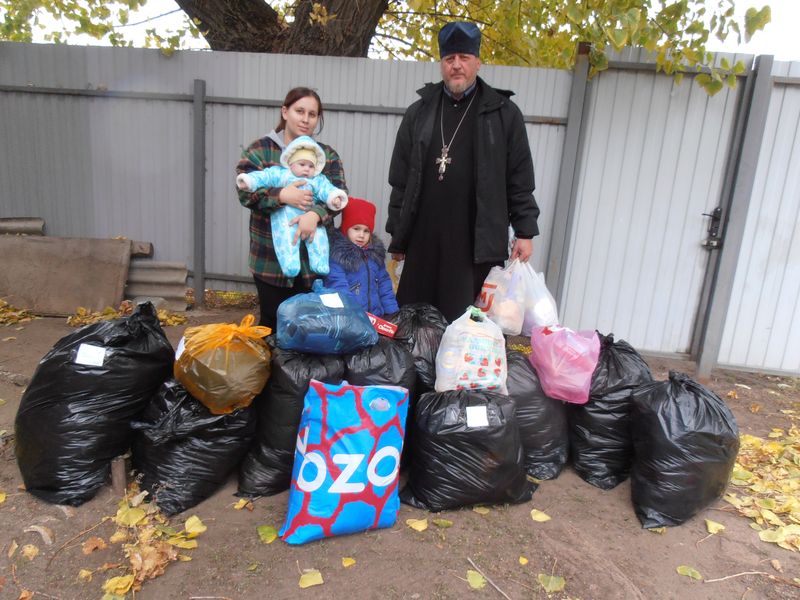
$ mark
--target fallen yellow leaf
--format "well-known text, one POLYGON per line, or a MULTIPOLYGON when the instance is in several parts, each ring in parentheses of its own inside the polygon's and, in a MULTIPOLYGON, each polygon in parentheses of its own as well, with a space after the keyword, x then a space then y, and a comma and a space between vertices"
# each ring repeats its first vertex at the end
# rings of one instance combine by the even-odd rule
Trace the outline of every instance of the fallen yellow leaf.
POLYGON ((656 527, 647 529, 649 532, 657 534, 662 534, 666 533, 666 527, 662 526, 663 527, 656 527))
POLYGON ((727 398, 734 399, 738 399, 738 394, 735 390, 731 390, 726 394, 727 398))
POLYGON ((759 412, 761 408, 761 405, 757 403, 751 403, 751 404, 749 408, 750 412, 755 414, 759 412))
POLYGON ((527 565, 529 562, 529 561, 526 557, 522 556, 520 556, 518 560, 519 564, 525 566, 523 565, 527 565))
POLYGON ((7 552, 7 556, 10 560, 18 548, 18 544, 16 540, 12 540, 12 541, 7 552))
POLYGON ((192 549, 197 548, 198 542, 193 539, 189 540, 179 536, 175 536, 167 539, 167 543, 175 547, 185 549, 192 549))
POLYGON ((299 582, 299 587, 303 589, 314 586, 321 585, 324 583, 322 576, 319 570, 313 569, 309 569, 304 572, 301 576, 299 582))
POLYGON ((241 498, 240 500, 235 503, 233 507, 235 510, 239 510, 246 509, 250 511, 254 511, 254 507, 251 501, 245 498, 241 498))
POLYGON ((531 509, 530 513, 532 520, 536 522, 545 522, 551 520, 551 517, 545 513, 537 509, 531 509))
POLYGON ((26 589, 23 589, 17 599, 18 600, 31 600, 34 596, 34 592, 31 591, 26 589))
POLYGON ((196 516, 191 516, 186 520, 184 528, 187 534, 187 537, 191 539, 192 538, 196 537, 207 530, 207 528, 200 519, 196 516))
POLYGON ((344 568, 348 568, 356 564, 356 560, 354 558, 350 557, 343 557, 341 562, 344 568))
POLYGON ((109 538, 109 542, 113 544, 116 543, 127 541, 129 537, 127 532, 123 530, 118 530, 109 538))
POLYGON ((677 572, 681 575, 689 577, 696 580, 702 580, 702 576, 697 570, 690 566, 685 565, 681 565, 676 568, 677 572))
POLYGON ((489 514, 491 512, 489 508, 484 506, 474 506, 472 510, 477 513, 483 515, 489 514))
POLYGON ((783 569, 781 564, 779 560, 775 559, 771 559, 770 563, 773 568, 774 569, 779 572, 783 572, 783 569))
POLYGON ((428 524, 427 517, 423 519, 406 519, 406 525, 418 532, 424 531, 428 528, 428 524))
POLYGON ((192 557, 187 555, 182 554, 178 554, 176 558, 177 558, 178 561, 183 562, 187 562, 192 561, 192 557))
POLYGON ((716 534, 721 532, 725 530, 725 526, 723 524, 707 519, 706 518, 705 522, 707 530, 710 534, 716 534))
POLYGON ((30 544, 26 544, 28 545, 23 546, 21 552, 25 557, 32 561, 40 552, 37 546, 30 544))
POLYGON ((278 532, 275 527, 267 525, 261 525, 256 527, 257 531, 260 540, 265 544, 269 544, 273 542, 278 537, 278 532))
POLYGON ((467 581, 469 585, 472 589, 481 589, 485 587, 486 583, 486 579, 479 572, 469 569, 471 570, 467 570, 467 581))
POLYGON ((7 498, 7 494, 4 492, 0 491, 0 504, 3 504, 6 500, 7 498))
POLYGON ((103 585, 103 590, 108 594, 123 596, 130 590, 134 582, 134 575, 132 574, 123 576, 119 576, 108 579, 103 585))
POLYGON ((78 574, 78 580, 85 582, 91 582, 93 574, 93 571, 85 569, 81 569, 78 574))
POLYGON ((114 519, 118 525, 132 527, 134 526, 145 518, 146 514, 144 509, 137 507, 131 507, 126 504, 119 509, 114 519))
POLYGON ((547 593, 561 592, 564 588, 566 583, 564 577, 543 574, 537 574, 537 580, 547 593))

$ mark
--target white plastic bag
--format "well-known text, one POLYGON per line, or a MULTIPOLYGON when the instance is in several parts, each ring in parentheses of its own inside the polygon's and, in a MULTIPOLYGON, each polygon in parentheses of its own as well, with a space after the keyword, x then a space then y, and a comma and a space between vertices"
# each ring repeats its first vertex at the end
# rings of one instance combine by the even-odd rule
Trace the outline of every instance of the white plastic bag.
POLYGON ((534 328, 552 326, 559 323, 556 303, 545 283, 543 274, 536 273, 532 266, 527 262, 521 265, 520 274, 524 283, 525 294, 523 322, 521 329, 521 335, 528 337, 534 328))
POLYGON ((475 303, 491 320, 499 326, 504 334, 513 335, 519 335, 523 327, 526 289, 523 266, 515 259, 505 268, 496 266, 491 269, 484 282, 480 293, 475 303))
POLYGON ((505 339, 500 328, 481 311, 470 306, 465 313, 448 326, 443 334, 436 358, 436 372, 435 391, 439 392, 464 389, 469 390, 481 389, 497 391, 507 395, 507 366, 505 350, 505 339))

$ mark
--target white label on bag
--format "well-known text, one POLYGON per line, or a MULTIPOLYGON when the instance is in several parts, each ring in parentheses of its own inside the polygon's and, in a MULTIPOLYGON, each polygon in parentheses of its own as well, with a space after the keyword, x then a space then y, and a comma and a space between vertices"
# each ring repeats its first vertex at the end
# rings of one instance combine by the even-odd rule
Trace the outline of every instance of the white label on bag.
POLYGON ((343 308, 344 306, 340 297, 338 293, 331 293, 329 294, 320 294, 320 299, 325 306, 332 308, 343 308))
POLYGON ((468 427, 486 427, 489 425, 488 420, 487 410, 485 405, 478 406, 470 406, 466 407, 466 418, 468 427))
POLYGON ((91 366, 102 366, 103 364, 106 352, 106 348, 84 343, 79 346, 75 359, 75 363, 91 366))

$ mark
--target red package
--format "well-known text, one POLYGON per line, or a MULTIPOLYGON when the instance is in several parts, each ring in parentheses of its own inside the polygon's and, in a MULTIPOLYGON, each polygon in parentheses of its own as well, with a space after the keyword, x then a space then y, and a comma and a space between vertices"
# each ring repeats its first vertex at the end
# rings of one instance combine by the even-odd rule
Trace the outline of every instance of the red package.
POLYGON ((380 334, 393 339, 398 327, 394 324, 378 317, 368 312, 366 313, 375 330, 380 334))

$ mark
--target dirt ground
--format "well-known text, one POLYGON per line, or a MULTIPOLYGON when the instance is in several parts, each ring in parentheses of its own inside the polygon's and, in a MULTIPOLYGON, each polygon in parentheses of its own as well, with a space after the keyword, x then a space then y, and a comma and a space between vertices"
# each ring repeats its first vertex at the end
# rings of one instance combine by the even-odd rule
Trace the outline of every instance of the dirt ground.
MULTIPOLYGON (((258 525, 282 526, 288 493, 254 501, 254 510, 235 510, 235 478, 211 498, 172 521, 178 523, 195 514, 208 526, 189 562, 172 563, 162 577, 146 582, 136 599, 297 598, 303 597, 416 599, 503 598, 491 585, 473 591, 465 581, 471 560, 509 598, 651 599, 762 598, 773 599, 800 598, 800 589, 761 575, 745 575, 709 583, 678 575, 678 565, 691 565, 708 580, 754 571, 768 572, 789 580, 800 577, 799 555, 759 540, 748 519, 734 514, 723 500, 685 524, 659 535, 642 529, 632 508, 628 481, 607 492, 583 482, 568 466, 556 480, 543 482, 528 504, 494 507, 485 515, 467 509, 434 515, 403 505, 395 527, 293 547, 278 540, 266 546, 255 533, 258 525), (416 532, 405 525, 406 519, 436 516, 453 521, 453 527, 416 532), (547 595, 536 580, 539 573, 565 577, 565 591, 547 595), (301 569, 317 568, 325 579, 322 586, 306 589, 298 588, 301 569), (726 526, 723 533, 709 537, 703 520, 712 519, 726 526), (553 517, 546 523, 532 522, 530 510, 535 507, 553 517), (345 569, 342 557, 353 557, 357 563, 345 569), (775 572, 771 559, 779 560, 784 572, 775 572)), ((45 318, 18 326, 0 327, 0 429, 0 491, 8 495, 0 510, 0 598, 17 599, 23 590, 35 592, 34 598, 84 599, 102 597, 102 583, 114 572, 96 574, 91 583, 78 580, 78 571, 125 560, 119 543, 85 556, 80 545, 90 534, 108 539, 116 527, 109 521, 82 535, 78 535, 116 512, 119 499, 107 485, 92 501, 71 510, 45 503, 18 489, 22 482, 13 452, 13 424, 20 398, 41 357, 63 336, 74 330, 63 319, 45 318), (31 561, 18 550, 8 558, 14 540, 20 546, 36 544, 41 553, 31 561), (36 531, 24 531, 32 525, 43 525, 53 531, 54 542, 47 546, 36 531)), ((773 427, 789 428, 789 418, 779 410, 800 408, 800 380, 717 370, 708 385, 724 398, 733 390, 729 402, 742 432, 765 437, 773 427)), ((245 310, 218 310, 192 314, 189 324, 239 321, 245 310)), ((661 359, 647 359, 656 379, 665 379, 669 368, 693 374, 693 363, 661 359)), ((165 328, 174 345, 186 326, 165 328)))

